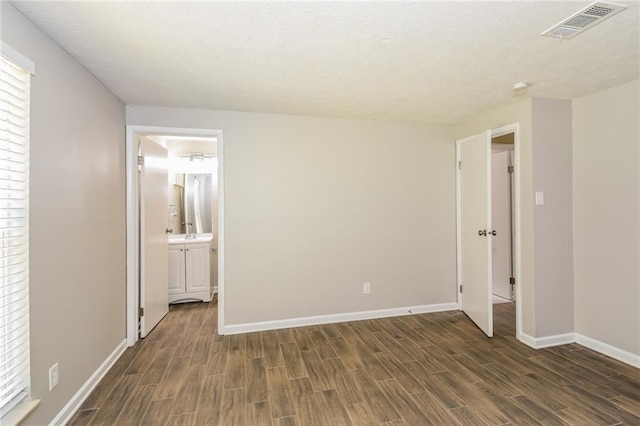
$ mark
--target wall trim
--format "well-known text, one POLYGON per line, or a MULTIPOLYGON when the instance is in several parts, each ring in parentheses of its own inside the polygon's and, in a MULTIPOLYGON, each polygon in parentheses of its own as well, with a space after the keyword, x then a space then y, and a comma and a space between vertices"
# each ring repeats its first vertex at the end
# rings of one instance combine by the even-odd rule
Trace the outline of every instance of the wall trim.
POLYGON ((243 324, 225 325, 223 334, 227 335, 280 329, 325 324, 381 318, 446 311, 459 310, 459 303, 444 303, 438 304, 414 306, 348 313, 314 316, 243 324))
POLYGON ((575 338, 576 343, 603 354, 622 362, 637 368, 640 368, 640 356, 597 340, 577 333, 575 334, 576 340, 575 338))
POLYGON ((537 347, 541 349, 542 348, 557 346, 561 345, 570 344, 575 342, 575 333, 567 333, 563 334, 541 337, 536 339, 537 347))
POLYGON ((536 338, 529 335, 525 333, 520 333, 519 340, 529 346, 535 349, 539 349, 573 343, 575 342, 575 333, 567 333, 563 334, 540 337, 536 338))
POLYGON ((536 339, 533 337, 523 332, 517 335, 518 340, 523 343, 530 347, 535 349, 537 348, 536 343, 536 339))
POLYGON ((127 339, 123 339, 112 352, 98 368, 89 378, 50 423, 50 425, 62 425, 67 424, 72 417, 106 374, 111 369, 115 363, 121 356, 127 348, 127 339))
POLYGON ((569 333, 535 338, 522 332, 519 337, 520 341, 535 349, 539 349, 573 343, 577 343, 592 350, 637 368, 640 368, 640 356, 589 337, 576 333, 569 333))

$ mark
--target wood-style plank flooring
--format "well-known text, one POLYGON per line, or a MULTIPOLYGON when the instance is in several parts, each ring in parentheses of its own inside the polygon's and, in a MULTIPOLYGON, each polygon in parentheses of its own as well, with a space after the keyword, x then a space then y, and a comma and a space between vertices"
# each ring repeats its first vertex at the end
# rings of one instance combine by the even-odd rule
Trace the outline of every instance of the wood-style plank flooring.
POLYGON ((226 336, 216 334, 217 308, 214 302, 170 306, 170 312, 148 337, 124 353, 71 420, 74 425, 392 425, 500 425, 507 424, 640 425, 640 370, 634 368, 575 344, 535 351, 514 338, 514 304, 495 305, 495 338, 487 339, 462 312, 447 312, 226 336))

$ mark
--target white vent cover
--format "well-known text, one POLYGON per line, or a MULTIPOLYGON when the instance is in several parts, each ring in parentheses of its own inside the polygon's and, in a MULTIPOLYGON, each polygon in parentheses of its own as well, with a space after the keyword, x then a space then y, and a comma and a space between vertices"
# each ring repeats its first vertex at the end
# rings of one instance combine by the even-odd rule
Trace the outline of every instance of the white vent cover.
POLYGON ((609 3, 599 2, 595 2, 542 33, 543 36, 555 37, 565 39, 570 38, 588 29, 610 17, 626 9, 628 6, 609 3))

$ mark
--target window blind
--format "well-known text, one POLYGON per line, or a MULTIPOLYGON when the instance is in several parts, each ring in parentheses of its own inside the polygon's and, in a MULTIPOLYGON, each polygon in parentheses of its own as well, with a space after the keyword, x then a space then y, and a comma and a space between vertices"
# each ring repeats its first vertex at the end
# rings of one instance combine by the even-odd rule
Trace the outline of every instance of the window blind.
POLYGON ((30 75, 28 71, 15 64, 4 56, 0 56, 0 419, 17 404, 28 398, 30 377, 29 366, 29 353, 28 224, 29 158, 29 105, 30 75))

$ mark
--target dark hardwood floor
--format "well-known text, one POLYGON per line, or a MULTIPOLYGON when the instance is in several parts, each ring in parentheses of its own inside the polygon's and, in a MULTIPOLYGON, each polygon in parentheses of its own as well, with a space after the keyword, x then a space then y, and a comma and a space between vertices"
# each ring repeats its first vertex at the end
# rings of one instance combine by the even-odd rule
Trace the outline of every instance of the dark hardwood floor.
POLYGON ((515 340, 514 304, 495 305, 495 338, 487 339, 465 315, 457 311, 281 330, 221 337, 216 332, 217 308, 214 302, 171 306, 169 314, 147 338, 127 350, 69 422, 75 425, 365 425, 373 424, 396 425, 500 425, 507 424, 640 425, 640 370, 574 344, 535 351, 515 340))

